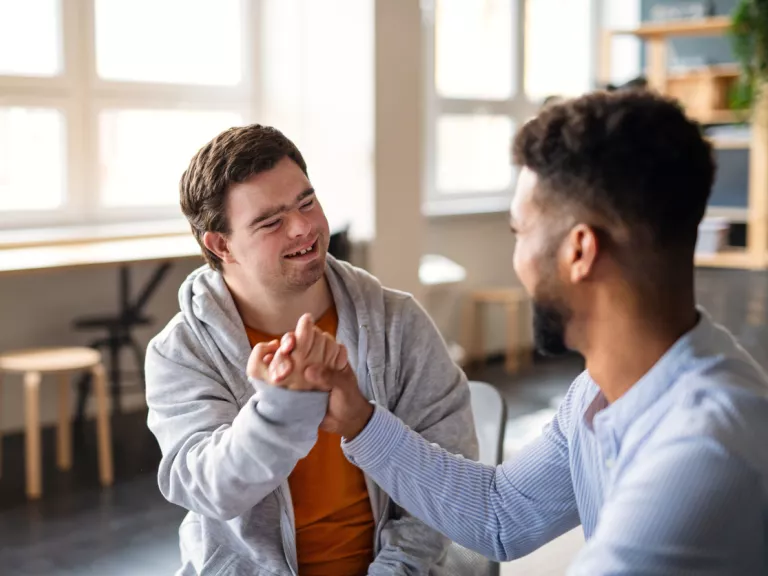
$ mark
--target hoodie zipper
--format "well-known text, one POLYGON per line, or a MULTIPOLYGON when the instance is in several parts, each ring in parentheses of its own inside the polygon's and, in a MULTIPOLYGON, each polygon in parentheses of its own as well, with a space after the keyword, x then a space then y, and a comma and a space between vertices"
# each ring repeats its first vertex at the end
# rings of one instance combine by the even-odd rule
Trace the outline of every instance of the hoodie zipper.
MULTIPOLYGON (((293 576, 298 576, 298 557, 295 536, 295 519, 288 483, 283 483, 278 490, 278 494, 281 505, 281 531, 285 558, 293 576)), ((368 384, 373 401, 377 404, 384 406, 380 401, 380 397, 367 365, 368 341, 368 325, 359 325, 358 363, 358 374, 362 370, 368 384)), ((374 554, 378 555, 380 548, 380 537, 384 519, 389 505, 389 497, 364 473, 365 478, 372 506, 375 504, 372 494, 380 495, 379 510, 375 519, 376 523, 374 545, 374 554)))

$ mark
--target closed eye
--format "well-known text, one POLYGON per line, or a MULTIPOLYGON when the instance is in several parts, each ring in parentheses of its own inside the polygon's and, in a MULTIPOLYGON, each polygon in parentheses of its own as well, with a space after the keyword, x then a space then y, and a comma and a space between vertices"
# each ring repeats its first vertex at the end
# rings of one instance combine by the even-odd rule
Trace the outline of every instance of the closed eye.
POLYGON ((277 228, 281 222, 281 220, 279 219, 274 221, 263 224, 260 228, 260 229, 273 230, 277 228))
POLYGON ((312 198, 300 205, 300 209, 303 210, 307 210, 311 208, 314 204, 315 200, 316 199, 312 198))

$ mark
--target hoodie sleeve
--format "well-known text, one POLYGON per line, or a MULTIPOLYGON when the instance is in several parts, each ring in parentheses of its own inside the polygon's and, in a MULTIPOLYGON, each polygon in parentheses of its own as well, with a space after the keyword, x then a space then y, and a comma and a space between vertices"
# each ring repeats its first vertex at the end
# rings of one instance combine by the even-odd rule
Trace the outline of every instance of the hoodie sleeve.
MULTIPOLYGON (((428 314, 412 297, 404 299, 400 325, 401 329, 396 347, 399 365, 396 376, 398 398, 390 410, 408 426, 430 442, 437 444, 449 452, 473 459, 478 458, 478 447, 471 409, 469 388, 464 373, 451 359, 445 342, 428 314)), ((371 576, 388 574, 407 575, 428 575, 431 567, 445 554, 449 540, 401 508, 396 506, 395 513, 381 531, 382 549, 368 571, 371 576)))
POLYGON ((274 387, 259 381, 253 381, 254 393, 241 408, 225 383, 200 357, 183 325, 179 324, 156 338, 149 345, 146 358, 146 392, 148 407, 148 426, 157 439, 162 453, 158 476, 160 490, 168 501, 207 517, 229 520, 247 511, 276 489, 289 475, 298 460, 306 456, 316 442, 319 425, 327 410, 328 394, 320 392, 297 392, 274 387))

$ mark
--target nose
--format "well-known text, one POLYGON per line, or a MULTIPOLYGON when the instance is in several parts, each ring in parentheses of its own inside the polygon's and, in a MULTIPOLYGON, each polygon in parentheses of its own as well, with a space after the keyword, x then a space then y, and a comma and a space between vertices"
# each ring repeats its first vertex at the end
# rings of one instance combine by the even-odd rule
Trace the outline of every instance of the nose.
POLYGON ((293 210, 287 217, 287 226, 286 228, 289 238, 296 238, 308 235, 312 228, 311 222, 307 215, 298 210, 293 210))

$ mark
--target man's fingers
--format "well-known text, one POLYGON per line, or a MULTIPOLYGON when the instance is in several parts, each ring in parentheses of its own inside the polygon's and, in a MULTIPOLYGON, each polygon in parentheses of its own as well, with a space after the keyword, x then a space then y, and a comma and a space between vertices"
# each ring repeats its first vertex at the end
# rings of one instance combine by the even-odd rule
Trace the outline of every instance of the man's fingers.
POLYGON ((346 347, 342 344, 338 344, 337 349, 337 353, 335 358, 333 362, 333 366, 335 370, 342 370, 348 363, 348 357, 346 347))
POLYGON ((272 381, 276 383, 282 381, 290 375, 293 369, 294 365, 291 358, 283 354, 281 349, 278 349, 269 365, 269 375, 272 381))
POLYGON ((313 384, 324 384, 328 379, 328 370, 324 366, 318 365, 311 365, 305 369, 304 377, 307 381, 313 384))
POLYGON ((322 363, 327 366, 334 366, 334 360, 338 352, 338 345, 335 339, 328 334, 323 332, 323 338, 325 346, 324 353, 322 359, 322 363))
POLYGON ((283 355, 289 355, 294 349, 296 345, 296 335, 292 332, 287 332, 281 339, 279 345, 283 355))
POLYGON ((252 356, 255 356, 261 360, 268 354, 276 352, 279 346, 278 340, 273 340, 269 342, 263 342, 256 345, 253 350, 252 356))
POLYGON ((297 324, 296 333, 296 350, 301 357, 306 357, 313 345, 314 333, 314 325, 311 314, 303 314, 300 318, 297 324))
POLYGON ((356 377, 348 363, 342 370, 338 370, 324 366, 315 364, 309 366, 305 369, 304 374, 306 381, 314 385, 330 388, 342 386, 355 381, 356 377))
POLYGON ((275 353, 279 347, 279 343, 275 340, 268 342, 260 343, 255 346, 249 358, 248 363, 246 368, 246 372, 249 377, 260 379, 265 379, 267 372, 267 366, 269 362, 266 357, 275 353))
POLYGON ((311 349, 309 349, 304 357, 304 365, 315 364, 321 364, 324 362, 328 341, 327 335, 313 325, 312 330, 314 332, 313 339, 313 343, 311 349))

